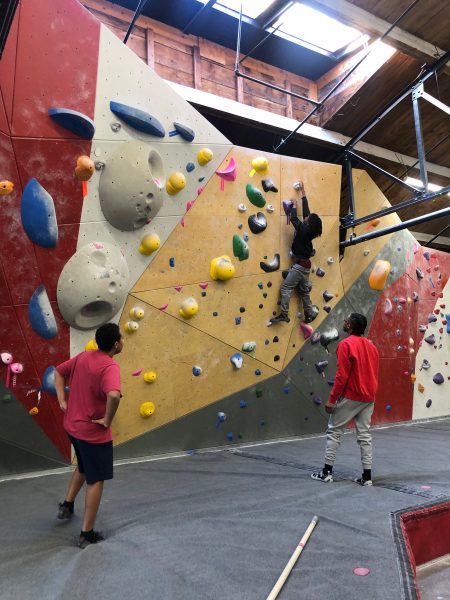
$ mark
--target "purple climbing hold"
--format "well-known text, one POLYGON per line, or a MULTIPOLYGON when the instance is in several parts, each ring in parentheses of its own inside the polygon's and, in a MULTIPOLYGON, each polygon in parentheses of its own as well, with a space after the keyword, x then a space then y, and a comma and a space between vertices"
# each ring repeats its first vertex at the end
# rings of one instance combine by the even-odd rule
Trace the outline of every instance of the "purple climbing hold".
POLYGON ((433 382, 439 385, 443 383, 444 383, 444 379, 443 375, 439 372, 433 376, 433 382))
POLYGON ((327 305, 323 307, 323 309, 326 313, 330 313, 331 311, 331 307, 327 305))
POLYGON ((315 367, 317 371, 319 374, 323 374, 325 370, 328 365, 328 361, 326 360, 322 360, 324 361, 319 361, 315 363, 315 367))
POLYGON ((429 323, 436 322, 437 320, 437 316, 435 314, 431 313, 428 316, 428 321, 429 323))
POLYGON ((322 401, 320 397, 321 396, 315 395, 313 397, 313 403, 317 405, 318 406, 322 404, 322 401))
POLYGON ((427 329, 427 327, 425 325, 421 324, 418 329, 419 329, 419 332, 424 333, 427 329))
POLYGON ((319 267, 316 270, 316 275, 319 277, 324 277, 325 273, 325 271, 319 267))
POLYGON ((427 359, 423 359, 422 366, 421 364, 420 370, 425 369, 423 370, 428 370, 431 366, 431 365, 427 359))
POLYGON ((424 341, 431 345, 434 345, 436 340, 435 339, 435 335, 433 334, 430 335, 424 338, 424 341))
POLYGON ((424 251, 423 254, 423 256, 429 263, 430 259, 430 253, 428 251, 424 251))
POLYGON ((428 399, 426 403, 426 407, 429 408, 430 408, 432 404, 432 400, 430 399, 428 399))
POLYGON ((329 302, 334 296, 335 295, 331 293, 326 290, 323 293, 323 297, 325 301, 325 302, 329 302))
POLYGON ((416 269, 416 275, 418 279, 423 279, 424 277, 422 270, 418 267, 416 269))
POLYGON ((328 378, 327 380, 327 384, 331 387, 333 386, 335 382, 335 378, 328 378))

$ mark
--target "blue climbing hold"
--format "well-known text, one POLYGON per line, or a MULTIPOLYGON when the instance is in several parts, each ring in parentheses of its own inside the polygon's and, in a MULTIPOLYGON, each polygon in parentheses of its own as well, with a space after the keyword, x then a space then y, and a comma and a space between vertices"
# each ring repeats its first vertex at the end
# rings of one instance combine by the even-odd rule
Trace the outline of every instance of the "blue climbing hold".
POLYGON ((229 441, 232 441, 233 439, 233 432, 227 432, 227 436, 226 436, 229 441))
POLYGON ((195 164, 191 162, 188 162, 186 166, 186 171, 188 172, 192 172, 195 168, 195 164))
POLYGON ((246 408, 247 406, 247 402, 244 400, 240 400, 240 404, 239 402, 240 408, 246 408))
POLYGON ((195 137, 195 135, 194 131, 190 128, 178 122, 174 122, 174 125, 177 132, 183 139, 189 142, 193 141, 195 137))
POLYGON ((165 136, 165 130, 162 124, 154 117, 144 111, 127 105, 112 101, 110 101, 110 110, 123 121, 140 132, 156 136, 161 138, 165 136))
POLYGON ((226 420, 226 414, 223 412, 218 412, 217 414, 216 429, 226 420))
POLYGON ((95 123, 88 117, 80 112, 65 108, 50 108, 48 111, 48 115, 59 125, 84 139, 91 140, 95 133, 95 123))
POLYGON ((55 376, 55 370, 56 370, 54 366, 48 366, 45 371, 42 380, 42 389, 46 392, 56 397, 55 376))
POLYGON ((50 195, 34 177, 28 182, 23 191, 21 205, 21 216, 23 228, 32 242, 42 247, 48 248, 52 248, 56 246, 58 239, 58 227, 53 199, 50 195))
POLYGON ((29 320, 32 328, 38 335, 45 339, 51 339, 57 335, 58 330, 54 314, 45 288, 42 284, 34 292, 29 302, 28 311, 29 320))
POLYGON ((174 267, 175 265, 175 259, 174 257, 170 257, 169 262, 170 267, 174 267))

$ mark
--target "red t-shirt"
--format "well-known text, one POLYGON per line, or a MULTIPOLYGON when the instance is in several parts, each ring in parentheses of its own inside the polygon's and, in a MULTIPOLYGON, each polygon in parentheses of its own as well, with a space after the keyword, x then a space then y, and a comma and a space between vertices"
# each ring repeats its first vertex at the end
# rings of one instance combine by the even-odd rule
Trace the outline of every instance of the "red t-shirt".
POLYGON ((120 367, 112 358, 102 351, 95 351, 83 352, 56 367, 57 371, 68 381, 69 387, 68 407, 64 417, 64 429, 75 438, 93 443, 103 443, 112 440, 112 434, 111 429, 98 424, 92 423, 92 419, 99 419, 105 416, 107 393, 116 390, 120 392, 120 367))
POLYGON ((336 350, 337 360, 337 371, 334 385, 329 398, 330 404, 335 404, 340 396, 353 400, 357 401, 374 402, 378 386, 379 352, 373 343, 367 339, 363 337, 355 335, 351 335, 339 343, 336 350))

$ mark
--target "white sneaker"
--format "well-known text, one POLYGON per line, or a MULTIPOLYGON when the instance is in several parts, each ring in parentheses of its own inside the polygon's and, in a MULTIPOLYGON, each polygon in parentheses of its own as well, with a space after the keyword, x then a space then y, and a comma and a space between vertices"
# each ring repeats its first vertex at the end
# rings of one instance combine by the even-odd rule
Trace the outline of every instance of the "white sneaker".
POLYGON ((333 482, 333 477, 331 473, 328 473, 325 475, 322 470, 321 472, 315 472, 310 475, 312 479, 324 482, 329 483, 333 482))
POLYGON ((361 477, 359 478, 355 478, 354 477, 353 482, 357 483, 362 486, 373 486, 373 484, 372 480, 365 480, 361 477))

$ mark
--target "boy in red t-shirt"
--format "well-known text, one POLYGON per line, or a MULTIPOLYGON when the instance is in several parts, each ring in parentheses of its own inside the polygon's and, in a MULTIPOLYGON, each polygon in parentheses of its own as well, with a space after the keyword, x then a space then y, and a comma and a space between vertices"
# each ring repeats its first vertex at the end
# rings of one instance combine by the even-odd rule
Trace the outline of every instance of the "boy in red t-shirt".
POLYGON ((333 482, 332 470, 342 435, 349 421, 354 420, 358 444, 360 448, 363 471, 362 476, 353 480, 363 486, 372 486, 372 440, 370 431, 371 419, 373 413, 375 397, 378 385, 379 353, 374 344, 363 336, 367 325, 367 320, 365 316, 357 313, 351 313, 344 321, 343 330, 350 335, 339 343, 336 350, 337 360, 337 371, 335 381, 325 408, 326 412, 330 414, 326 437, 325 463, 322 471, 311 474, 313 479, 325 482, 333 482))
POLYGON ((64 414, 64 427, 74 448, 77 459, 77 467, 73 473, 64 502, 59 504, 58 518, 63 519, 73 516, 75 498, 86 481, 85 510, 78 546, 83 547, 104 540, 102 533, 94 530, 95 521, 102 495, 104 480, 113 479, 113 456, 111 424, 120 402, 120 368, 112 357, 122 351, 123 339, 118 324, 109 323, 102 326, 96 331, 95 338, 99 349, 81 353, 56 367, 55 378, 55 386, 60 407, 64 414), (65 386, 67 382, 69 386, 69 396, 66 400, 65 386))

